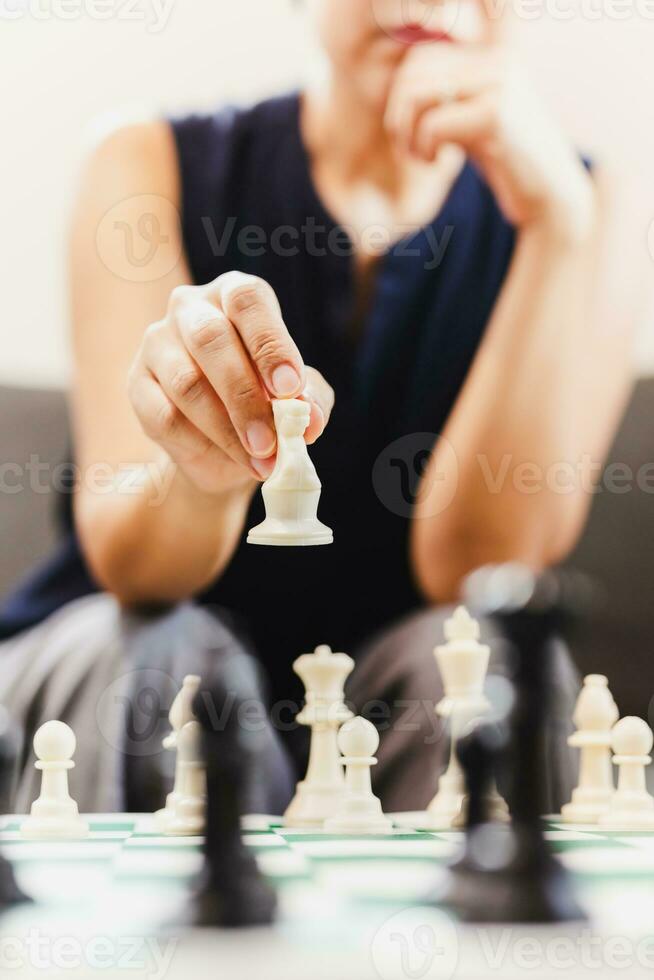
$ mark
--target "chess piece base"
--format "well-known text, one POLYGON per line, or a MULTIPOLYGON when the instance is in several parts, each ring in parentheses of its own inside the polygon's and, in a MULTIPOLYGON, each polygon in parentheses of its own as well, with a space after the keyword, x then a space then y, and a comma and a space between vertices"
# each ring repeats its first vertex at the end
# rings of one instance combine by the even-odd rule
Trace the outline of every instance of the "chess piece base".
POLYGON ((609 808, 613 792, 602 794, 593 794, 587 799, 580 799, 578 795, 573 792, 572 801, 562 807, 560 818, 562 822, 582 824, 596 823, 609 808))
POLYGON ((424 813, 424 822, 420 825, 425 829, 451 829, 457 819, 465 815, 465 795, 461 793, 454 796, 447 796, 439 794, 424 813))
MULTIPOLYGON (((447 784, 443 785, 444 775, 441 779, 441 787, 425 812, 422 826, 426 829, 461 829, 465 827, 467 816, 467 794, 450 788, 447 784)), ((490 821, 508 822, 510 818, 509 809, 504 799, 495 789, 488 797, 486 804, 486 811, 490 821)))
POLYGON ((568 872, 548 851, 545 842, 531 839, 529 834, 520 840, 520 832, 506 826, 486 824, 476 828, 470 835, 464 855, 451 867, 445 892, 434 896, 435 903, 449 906, 462 921, 477 923, 524 923, 543 924, 559 922, 583 922, 587 917, 577 902, 568 872), (506 864, 492 869, 479 863, 475 854, 501 853, 503 849, 507 856, 506 864))
POLYGON ((644 810, 640 813, 616 809, 607 811, 603 814, 598 821, 598 826, 610 830, 631 830, 654 831, 654 811, 648 810, 644 810))
MULTIPOLYGON (((510 814, 508 806, 503 798, 497 790, 493 790, 487 797, 484 806, 489 822, 508 823, 510 820, 510 814)), ((461 829, 465 828, 467 820, 467 797, 465 797, 460 811, 453 819, 451 825, 451 829, 461 829)))
POLYGON ((192 799, 181 798, 176 804, 173 810, 166 817, 162 817, 159 827, 166 836, 200 836, 204 834, 206 825, 206 800, 202 798, 192 799))
POLYGON ((156 811, 153 815, 154 822, 156 827, 163 832, 166 826, 174 816, 175 806, 181 795, 173 791, 166 797, 166 803, 164 807, 156 811))
POLYGON ((317 520, 291 522, 268 518, 249 531, 247 539, 248 544, 275 546, 310 546, 325 545, 333 543, 333 533, 331 529, 317 520))
POLYGON ((362 835, 381 834, 387 834, 391 832, 393 827, 392 821, 383 814, 380 801, 375 797, 371 799, 366 795, 351 794, 346 793, 336 815, 325 821, 323 829, 329 833, 362 835))
POLYGON ((64 815, 60 816, 30 816, 23 823, 21 827, 21 835, 25 838, 34 840, 43 839, 79 839, 86 838, 89 834, 89 825, 78 815, 74 817, 64 815))
POLYGON ((465 790, 463 774, 458 766, 453 766, 451 762, 449 768, 440 776, 437 793, 429 804, 425 814, 425 828, 450 828, 456 818, 460 816, 464 808, 465 800, 465 790))
POLYGON ((193 900, 192 920, 194 925, 201 927, 219 927, 232 928, 266 926, 273 922, 277 906, 276 894, 266 880, 262 878, 256 867, 247 863, 244 867, 230 869, 230 883, 218 889, 209 885, 196 893, 193 900))
POLYGON ((320 828, 326 820, 335 814, 343 797, 344 791, 343 783, 318 785, 303 781, 297 784, 296 793, 285 813, 283 818, 284 826, 300 828, 320 828))

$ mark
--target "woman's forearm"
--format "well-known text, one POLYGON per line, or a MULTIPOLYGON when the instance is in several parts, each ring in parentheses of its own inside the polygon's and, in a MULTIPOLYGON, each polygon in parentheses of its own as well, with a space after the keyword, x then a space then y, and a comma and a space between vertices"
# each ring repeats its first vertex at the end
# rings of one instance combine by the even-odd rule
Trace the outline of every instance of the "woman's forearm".
POLYGON ((94 493, 87 484, 76 499, 76 521, 85 555, 98 582, 126 604, 158 603, 180 601, 200 592, 221 575, 231 558, 241 535, 255 483, 220 494, 207 494, 198 490, 173 463, 163 457, 159 461, 130 472, 130 477, 109 493, 94 493))
POLYGON ((540 566, 559 559, 573 546, 591 503, 593 481, 597 476, 629 385, 629 341, 624 332, 605 335, 593 325, 592 298, 597 254, 595 229, 571 236, 544 224, 529 226, 519 234, 511 270, 475 362, 443 435, 445 443, 436 446, 425 474, 414 521, 412 539, 416 574, 428 595, 438 599, 452 597, 462 577, 474 566, 491 561, 519 559, 540 566), (589 413, 587 399, 593 387, 602 389, 602 398, 589 413))

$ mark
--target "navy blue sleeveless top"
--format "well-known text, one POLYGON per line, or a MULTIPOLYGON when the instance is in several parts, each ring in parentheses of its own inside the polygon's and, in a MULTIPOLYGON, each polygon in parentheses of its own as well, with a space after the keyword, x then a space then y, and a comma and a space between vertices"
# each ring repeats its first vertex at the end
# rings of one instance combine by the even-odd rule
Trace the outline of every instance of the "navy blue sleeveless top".
MULTIPOLYGON (((231 269, 264 277, 275 289, 287 324, 307 364, 319 369, 336 390, 336 405, 329 427, 310 452, 323 485, 319 517, 334 530, 335 544, 316 548, 262 548, 240 544, 226 573, 197 601, 226 607, 244 621, 279 693, 284 695, 293 658, 323 642, 346 651, 396 617, 422 605, 412 576, 408 550, 412 497, 430 447, 443 428, 467 374, 506 275, 514 244, 514 232, 502 217, 490 191, 472 165, 465 165, 434 222, 399 242, 380 260, 364 322, 352 330, 355 298, 351 236, 328 213, 316 193, 300 131, 300 98, 293 94, 245 108, 173 121, 183 192, 183 237, 194 281, 202 284, 231 269)), ((0 636, 8 637, 40 621, 67 602, 97 590, 80 552, 66 505, 63 540, 57 554, 7 602, 0 616, 0 636)), ((248 519, 248 528, 263 519, 261 497, 257 492, 248 519)))

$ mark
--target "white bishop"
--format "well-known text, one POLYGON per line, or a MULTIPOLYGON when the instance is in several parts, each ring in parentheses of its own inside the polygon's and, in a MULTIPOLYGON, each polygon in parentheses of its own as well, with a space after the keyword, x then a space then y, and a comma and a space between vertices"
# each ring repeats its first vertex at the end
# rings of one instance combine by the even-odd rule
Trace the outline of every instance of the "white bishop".
POLYGON ((579 784, 573 791, 571 801, 562 808, 561 818, 566 822, 577 823, 595 823, 609 807, 614 791, 611 757, 611 730, 618 718, 618 709, 608 687, 606 676, 593 674, 584 678, 583 686, 576 705, 573 718, 577 731, 569 737, 568 744, 580 749, 580 767, 579 784))

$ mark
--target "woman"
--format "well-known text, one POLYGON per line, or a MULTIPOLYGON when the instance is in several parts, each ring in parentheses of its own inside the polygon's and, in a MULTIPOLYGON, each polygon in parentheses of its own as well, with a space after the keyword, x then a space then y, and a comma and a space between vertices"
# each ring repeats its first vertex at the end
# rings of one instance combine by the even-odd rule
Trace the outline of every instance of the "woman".
MULTIPOLYGON (((615 298, 628 257, 598 169, 592 176, 539 103, 514 59, 504 22, 480 2, 444 23, 452 8, 418 2, 414 22, 400 0, 314 0, 308 6, 329 67, 323 84, 246 109, 126 127, 107 138, 89 160, 75 211, 72 240, 72 307, 77 366, 74 397, 75 449, 83 478, 74 496, 74 528, 58 557, 9 607, 5 616, 7 695, 30 729, 49 714, 69 718, 84 738, 80 762, 89 774, 86 806, 127 805, 112 787, 126 778, 129 806, 151 777, 165 695, 143 746, 116 734, 117 701, 98 696, 120 678, 129 699, 158 684, 144 669, 179 678, 200 659, 248 649, 264 667, 279 729, 291 728, 281 709, 302 697, 290 668, 294 657, 324 641, 360 655, 350 695, 359 711, 384 702, 378 788, 387 806, 408 809, 426 804, 438 769, 431 708, 439 693, 430 650, 442 636, 442 606, 456 598, 462 578, 479 564, 517 559, 538 568, 562 560, 575 544, 587 514, 593 489, 578 466, 602 462, 628 391, 633 301, 615 298), (244 544, 246 530, 262 519, 259 489, 276 459, 270 398, 302 397, 312 405, 307 440, 323 486, 320 517, 336 531, 333 547, 259 549, 244 544), (116 478, 99 492, 89 476, 107 462, 116 478), (578 474, 563 487, 560 472, 578 474), (406 719, 407 701, 420 721, 406 719)), ((277 734, 269 735, 273 789, 260 805, 283 806, 292 781, 277 734)), ((553 745, 562 745, 573 686, 568 670, 553 727, 553 745)), ((564 795, 569 774, 560 763, 558 797, 564 795)), ((27 776, 21 802, 33 792, 27 776)))

